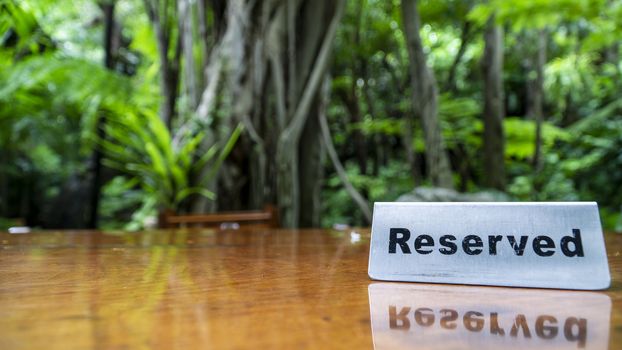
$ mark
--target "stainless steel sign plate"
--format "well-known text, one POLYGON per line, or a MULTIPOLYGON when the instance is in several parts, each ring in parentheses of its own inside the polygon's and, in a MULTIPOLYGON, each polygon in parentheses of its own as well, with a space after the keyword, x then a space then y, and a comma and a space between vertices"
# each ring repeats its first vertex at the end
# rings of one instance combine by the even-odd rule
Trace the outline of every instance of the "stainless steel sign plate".
POLYGON ((368 276, 377 280, 507 286, 590 290, 605 289, 610 286, 610 277, 603 235, 596 202, 561 202, 511 203, 375 203, 373 217, 368 276))
POLYGON ((373 341, 375 350, 412 348, 423 349, 442 348, 457 349, 608 349, 610 321, 612 301, 606 294, 590 292, 580 292, 553 290, 532 290, 526 289, 393 283, 373 283, 368 287, 373 341))

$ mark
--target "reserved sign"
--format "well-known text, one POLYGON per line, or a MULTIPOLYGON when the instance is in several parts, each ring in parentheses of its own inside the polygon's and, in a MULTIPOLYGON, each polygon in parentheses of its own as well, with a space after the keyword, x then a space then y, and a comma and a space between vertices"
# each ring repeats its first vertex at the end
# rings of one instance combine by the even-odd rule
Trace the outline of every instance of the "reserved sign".
POLYGON ((609 288, 610 278, 603 236, 597 205, 593 202, 529 203, 471 203, 376 203, 374 208, 369 266, 369 275, 372 279, 381 280, 486 285, 592 290, 609 288))

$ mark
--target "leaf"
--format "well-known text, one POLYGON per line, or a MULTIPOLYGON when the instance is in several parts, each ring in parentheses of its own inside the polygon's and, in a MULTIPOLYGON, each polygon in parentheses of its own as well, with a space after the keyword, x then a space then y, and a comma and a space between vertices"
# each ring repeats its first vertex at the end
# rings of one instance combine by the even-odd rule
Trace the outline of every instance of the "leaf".
POLYGON ((218 150, 218 149, 216 145, 212 145, 199 159, 192 167, 192 171, 198 171, 204 167, 216 154, 218 150))
POLYGON ((189 141, 188 140, 178 153, 178 158, 184 170, 188 171, 190 167, 191 159, 195 152, 198 146, 203 140, 205 136, 205 132, 201 132, 196 135, 189 141))
POLYGON ((211 170, 203 177, 199 180, 199 185, 203 185, 205 184, 216 175, 222 163, 226 158, 229 154, 235 145, 240 135, 244 128, 240 122, 232 133, 225 146, 222 150, 215 164, 213 165, 211 170))
POLYGON ((162 151, 164 157, 166 158, 166 162, 170 164, 170 163, 174 162, 174 157, 171 145, 172 145, 172 140, 169 132, 167 128, 164 124, 161 119, 153 114, 147 114, 148 119, 148 123, 149 128, 152 132, 155 137, 154 141, 156 146, 162 151))
POLYGON ((187 179, 186 177, 180 168, 179 165, 175 164, 171 164, 170 166, 170 170, 173 175, 173 178, 175 182, 175 187, 177 190, 185 188, 187 185, 187 179))
POLYGON ((198 194, 206 197, 212 200, 216 197, 214 193, 204 188, 200 187, 189 187, 191 188, 186 188, 178 192, 175 198, 175 205, 179 204, 182 201, 189 196, 193 194, 198 194))
POLYGON ((157 175, 158 173, 160 185, 163 185, 168 192, 172 191, 171 181, 169 181, 168 172, 165 166, 164 159, 155 145, 151 142, 147 142, 145 148, 151 159, 153 168, 153 169, 157 175))

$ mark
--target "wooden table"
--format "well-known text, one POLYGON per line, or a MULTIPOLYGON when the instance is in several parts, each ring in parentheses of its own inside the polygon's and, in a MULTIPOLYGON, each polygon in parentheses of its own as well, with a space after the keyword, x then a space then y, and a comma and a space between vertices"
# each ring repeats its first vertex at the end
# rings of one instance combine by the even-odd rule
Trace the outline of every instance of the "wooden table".
POLYGON ((622 235, 607 235, 607 245, 613 282, 607 292, 575 292, 509 288, 479 287, 373 282, 367 276, 369 230, 257 230, 253 231, 169 230, 137 233, 73 231, 38 232, 20 235, 0 234, 0 349, 18 349, 235 348, 319 348, 354 348, 416 347, 419 340, 433 348, 478 347, 496 343, 488 327, 494 321, 490 309, 501 315, 523 315, 523 301, 530 305, 560 305, 559 325, 554 338, 544 341, 554 331, 551 327, 537 330, 528 309, 529 338, 522 329, 512 338, 510 325, 506 324, 503 342, 510 348, 534 348, 545 344, 569 348, 581 348, 575 336, 580 328, 570 328, 571 341, 564 340, 563 312, 577 312, 577 317, 587 317, 588 336, 583 348, 622 348, 622 235), (396 295, 406 301, 430 303, 418 316, 414 309, 392 305, 386 309, 382 304, 396 295), (442 320, 454 308, 456 322, 443 324, 442 320), (478 309, 483 315, 482 328, 469 328, 476 325, 478 309), (380 312, 370 315, 370 302, 380 308, 380 312))

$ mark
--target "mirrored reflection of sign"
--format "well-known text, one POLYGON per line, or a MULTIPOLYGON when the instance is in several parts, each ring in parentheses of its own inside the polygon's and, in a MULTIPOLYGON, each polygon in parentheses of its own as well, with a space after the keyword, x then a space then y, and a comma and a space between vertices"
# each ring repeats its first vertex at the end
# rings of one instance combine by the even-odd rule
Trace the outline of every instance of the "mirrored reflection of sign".
POLYGON ((589 292, 578 292, 480 287, 386 283, 374 283, 369 286, 369 297, 374 349, 431 348, 457 349, 607 349, 609 338, 609 324, 611 309, 611 300, 607 295, 589 292))

